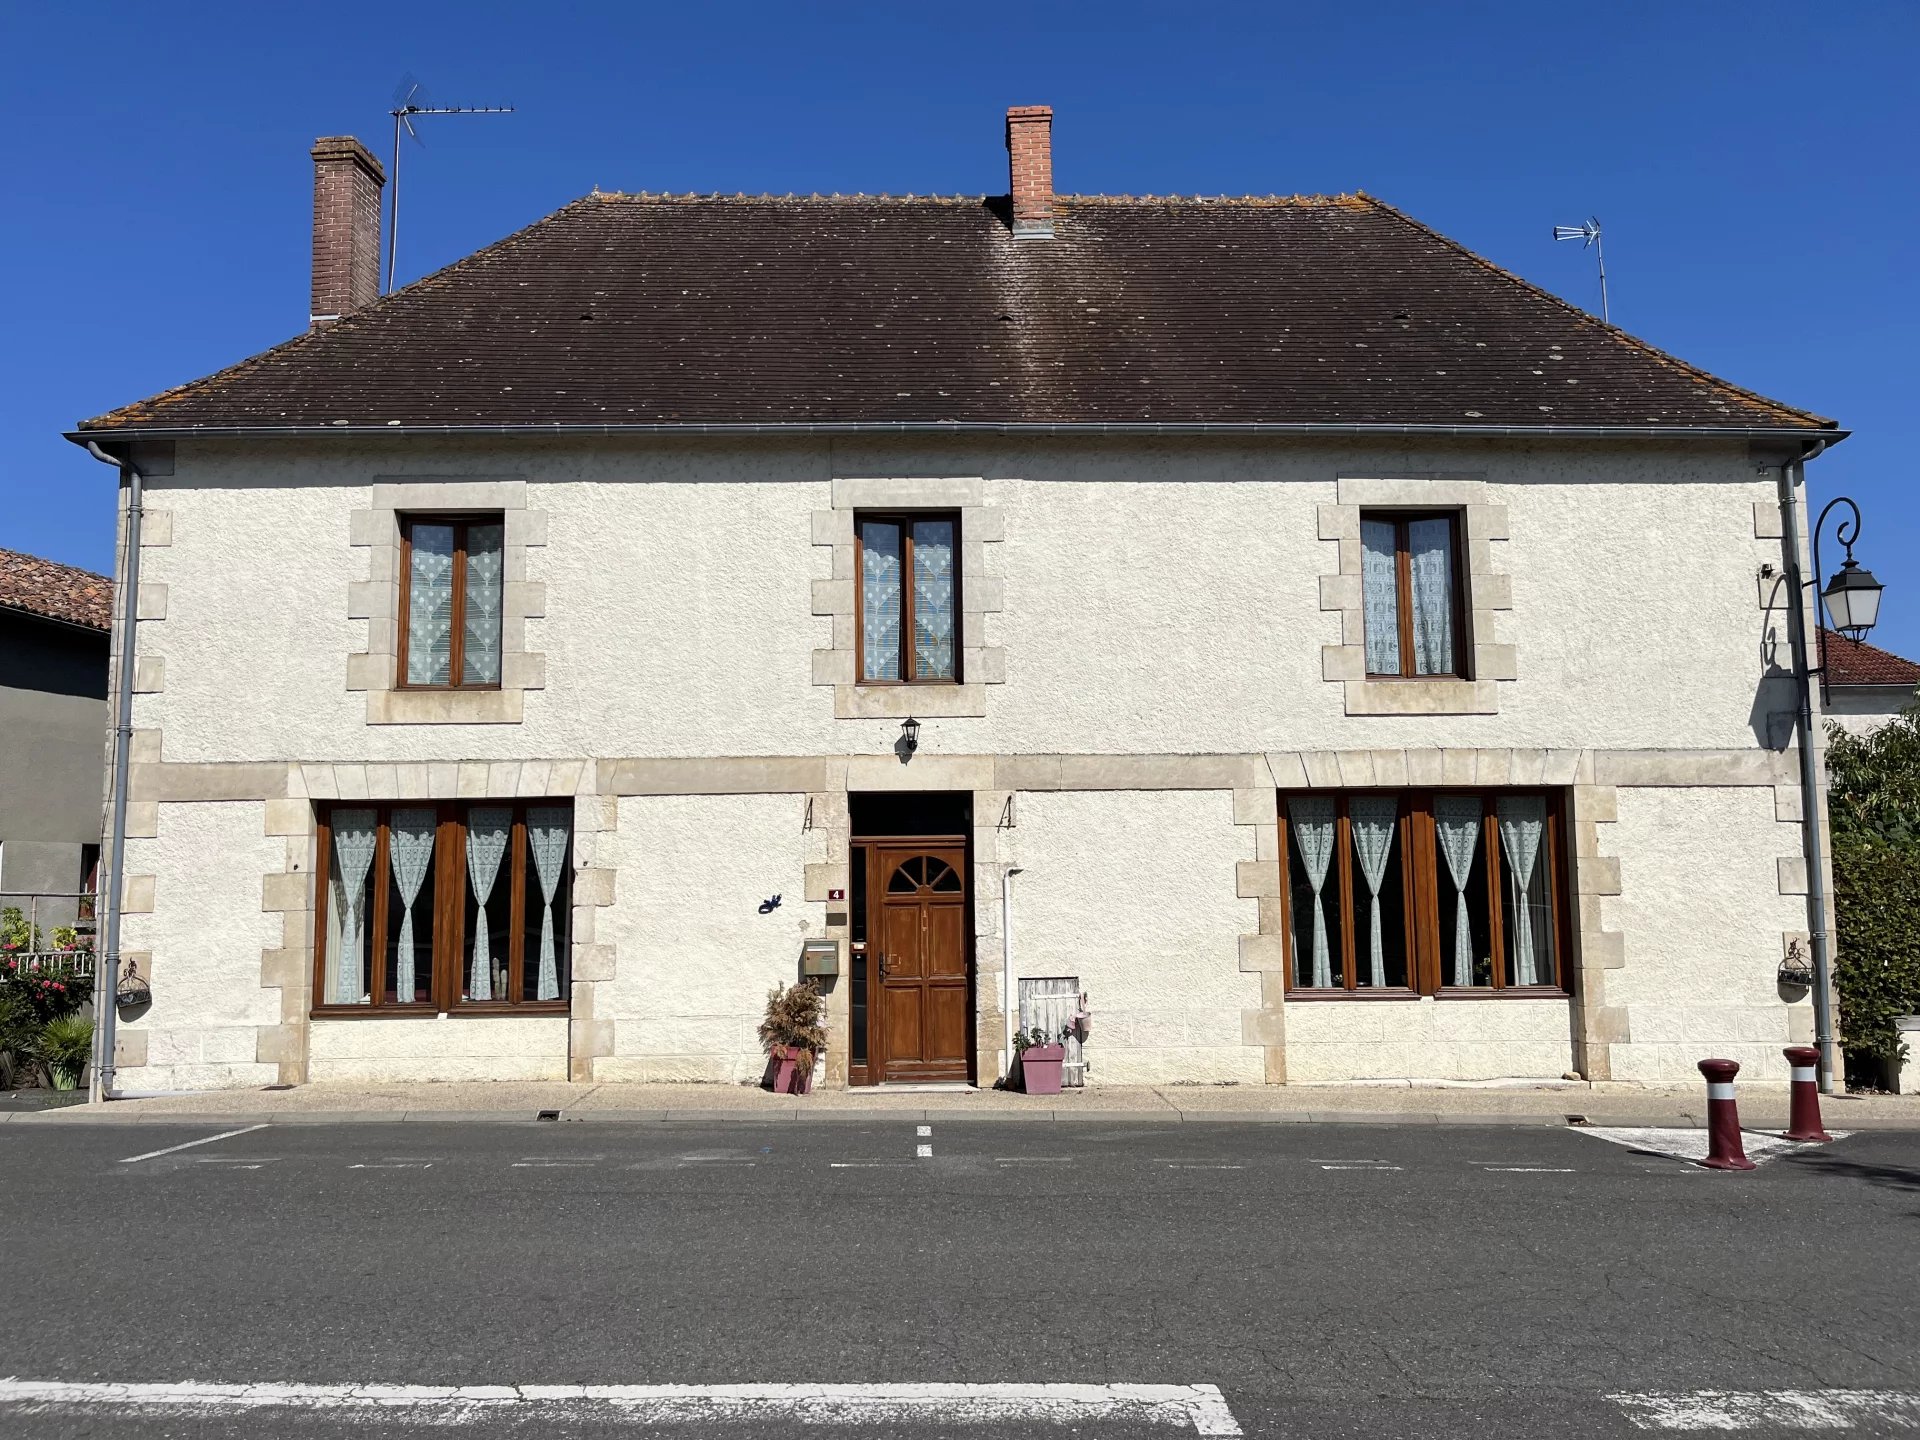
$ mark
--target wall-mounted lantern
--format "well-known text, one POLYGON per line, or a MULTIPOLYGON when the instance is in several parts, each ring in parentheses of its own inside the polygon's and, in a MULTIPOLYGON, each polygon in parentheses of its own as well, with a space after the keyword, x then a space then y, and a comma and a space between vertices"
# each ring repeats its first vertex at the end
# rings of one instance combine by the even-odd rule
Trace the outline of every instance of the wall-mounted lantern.
POLYGON ((902 744, 906 754, 910 755, 916 752, 918 748, 920 724, 915 718, 910 717, 902 722, 902 744))

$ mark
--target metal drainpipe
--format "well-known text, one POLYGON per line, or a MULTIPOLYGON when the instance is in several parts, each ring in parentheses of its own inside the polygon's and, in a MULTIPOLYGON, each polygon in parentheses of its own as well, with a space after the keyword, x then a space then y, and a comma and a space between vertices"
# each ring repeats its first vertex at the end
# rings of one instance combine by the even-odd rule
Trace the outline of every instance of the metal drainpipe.
POLYGON ((105 931, 96 959, 95 996, 95 1052, 90 1103, 114 1099, 116 1004, 123 891, 135 643, 144 476, 130 460, 111 455, 94 442, 87 442, 87 451, 97 460, 117 467, 128 483, 124 562, 120 569, 120 628, 116 682, 113 777, 109 830, 111 861, 107 870, 105 931))
POLYGON ((1011 877, 1024 872, 1021 866, 1010 866, 1002 873, 1002 888, 1003 973, 1002 978, 1003 1028, 1002 1084, 1010 1084, 1013 1053, 1013 948, 1011 910, 1011 877))
POLYGON ((1777 490, 1782 518, 1789 606, 1789 633, 1799 694, 1797 718, 1802 804, 1803 851, 1808 871, 1806 901, 1813 974, 1813 1003, 1818 1053, 1818 1087, 1821 1094, 1834 1094, 1829 906, 1824 873, 1820 763, 1816 749, 1812 703, 1814 671, 1805 623, 1806 592, 1800 560, 1801 545, 1798 496, 1804 484, 1804 461, 1820 456, 1828 442, 1816 441, 1802 456, 1780 467, 1777 490))

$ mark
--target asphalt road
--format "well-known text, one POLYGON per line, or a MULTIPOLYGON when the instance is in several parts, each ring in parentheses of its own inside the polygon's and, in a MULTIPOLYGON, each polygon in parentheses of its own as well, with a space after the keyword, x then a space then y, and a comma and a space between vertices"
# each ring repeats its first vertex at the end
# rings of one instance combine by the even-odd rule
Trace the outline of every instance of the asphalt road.
MULTIPOLYGON (((1920 1331, 1920 1134, 1864 1134, 1728 1176, 1565 1130, 1529 1127, 1079 1124, 878 1121, 681 1126, 550 1123, 279 1125, 130 1162, 129 1158, 218 1134, 219 1126, 13 1124, 0 1129, 0 1214, 4 1219, 0 1376, 81 1386, 193 1381, 321 1387, 259 1409, 216 1398, 134 1409, 85 1388, 29 1403, 0 1389, 0 1436, 423 1435, 724 1435, 746 1440, 795 1432, 834 1436, 1205 1434, 1206 1412, 1167 1404, 981 1411, 999 1391, 850 1414, 809 1390, 813 1412, 674 1409, 589 1396, 457 1395, 410 1408, 351 1404, 351 1386, 1071 1384, 1212 1387, 1246 1436, 1623 1436, 1648 1412, 1609 1396, 1727 1391, 1888 1391, 1844 1418, 1861 1435, 1919 1425, 1920 1331)), ((1753 1433, 1789 1433, 1798 1404, 1773 1398, 1743 1411, 1753 1433)))

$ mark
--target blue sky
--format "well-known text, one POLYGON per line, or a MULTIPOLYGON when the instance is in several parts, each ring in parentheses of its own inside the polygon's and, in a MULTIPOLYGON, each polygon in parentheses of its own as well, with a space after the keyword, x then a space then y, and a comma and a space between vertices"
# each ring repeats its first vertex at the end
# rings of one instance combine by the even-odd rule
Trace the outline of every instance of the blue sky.
POLYGON ((1856 434, 1811 468, 1816 502, 1846 490, 1868 510, 1860 558, 1890 584, 1879 642, 1920 657, 1920 578, 1903 560, 1920 542, 1920 505, 1898 453, 1915 365, 1919 5, 1911 3, 1395 3, 868 5, 435 4, 108 4, 10 5, 0 17, 0 113, 9 141, 0 271, 10 278, 0 360, 0 544, 106 570, 111 548, 112 474, 60 438, 73 421, 221 367, 302 329, 308 300, 309 144, 317 134, 358 133, 384 157, 395 82, 412 73, 439 103, 515 103, 513 117, 430 121, 426 148, 407 151, 401 281, 449 262, 591 189, 999 193, 1006 187, 999 118, 1009 103, 1053 104, 1058 188, 1077 192, 1372 192, 1569 300, 1598 309, 1590 253, 1549 241, 1549 226, 1598 214, 1606 227, 1615 322, 1737 383, 1839 419, 1856 434))

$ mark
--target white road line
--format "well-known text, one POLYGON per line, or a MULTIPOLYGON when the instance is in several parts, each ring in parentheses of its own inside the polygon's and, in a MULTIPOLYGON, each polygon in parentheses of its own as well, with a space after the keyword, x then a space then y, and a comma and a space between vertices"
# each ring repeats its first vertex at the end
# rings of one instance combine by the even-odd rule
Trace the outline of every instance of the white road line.
POLYGON ((596 1162, 590 1161, 520 1161, 511 1163, 511 1168, 593 1168, 596 1162))
POLYGON ((1920 1395, 1893 1391, 1823 1389, 1819 1390, 1718 1391, 1610 1394, 1607 1398, 1624 1410, 1629 1421, 1639 1429, 1732 1431, 1765 1428, 1770 1429, 1825 1430, 1848 1429, 1865 1422, 1877 1428, 1920 1429, 1920 1395))
POLYGON ((1240 1164, 1187 1162, 1163 1162, 1166 1168, 1189 1170, 1241 1170, 1246 1168, 1240 1164))
POLYGON ((783 1420, 802 1425, 863 1425, 938 1422, 984 1426, 1042 1422, 1076 1427, 1108 1420, 1164 1425, 1204 1436, 1235 1437, 1243 1434, 1221 1391, 1214 1385, 1027 1383, 644 1385, 521 1385, 231 1384, 191 1381, 174 1384, 128 1384, 0 1379, 0 1406, 36 1411, 93 1406, 137 1414, 200 1413, 271 1408, 307 1410, 368 1409, 417 1411, 441 1424, 482 1420, 512 1406, 548 1416, 599 1416, 638 1426, 783 1420))
POLYGON ((1319 1165, 1323 1170, 1332 1171, 1401 1171, 1403 1167, 1395 1165, 1368 1163, 1323 1163, 1319 1165))
POLYGON ((1002 1164, 1073 1164, 1075 1157, 1065 1156, 1033 1156, 1031 1157, 994 1157, 995 1163, 1002 1164))
POLYGON ((351 1164, 347 1167, 351 1170, 375 1170, 417 1168, 432 1168, 432 1161, 394 1161, 392 1162, 372 1162, 351 1164))
POLYGON ((830 1162, 830 1168, 913 1168, 913 1161, 899 1161, 897 1162, 830 1162))
POLYGON ((224 1132, 165 1148, 125 1158, 118 1163, 135 1163, 174 1153, 183 1150, 252 1132, 269 1127, 265 1121, 261 1123, 224 1132))
POLYGON ((929 1125, 922 1125, 917 1127, 916 1134, 920 1137, 931 1137, 933 1128, 929 1125))
POLYGON ((916 1146, 916 1154, 917 1158, 931 1158, 933 1154, 933 1146, 929 1143, 927 1144, 920 1144, 916 1146))
POLYGON ((690 1158, 679 1160, 677 1168, 688 1168, 698 1166, 714 1167, 753 1168, 758 1162, 742 1158, 706 1157, 708 1158, 690 1158))
POLYGON ((1576 1173, 1572 1167, 1545 1167, 1484 1165, 1483 1169, 1490 1172, 1503 1173, 1557 1174, 1576 1173))

